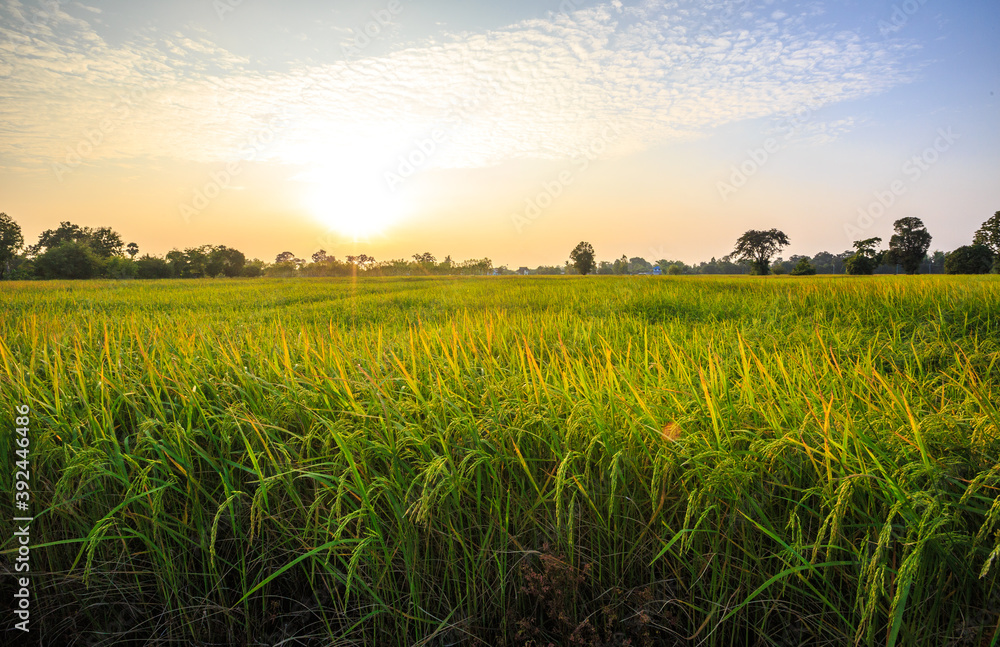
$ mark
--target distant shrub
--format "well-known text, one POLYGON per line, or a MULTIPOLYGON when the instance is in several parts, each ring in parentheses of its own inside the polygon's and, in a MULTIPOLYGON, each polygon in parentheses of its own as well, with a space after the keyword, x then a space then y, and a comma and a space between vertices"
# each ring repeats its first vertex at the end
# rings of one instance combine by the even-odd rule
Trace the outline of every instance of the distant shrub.
POLYGON ((113 256, 107 259, 104 266, 104 277, 114 279, 134 279, 138 278, 138 264, 132 260, 122 257, 113 256))
POLYGON ((798 261, 796 266, 791 270, 790 274, 794 276, 799 276, 816 275, 817 271, 808 258, 803 258, 798 261))
POLYGON ((162 258, 146 255, 135 261, 138 279, 160 279, 171 278, 173 275, 169 262, 162 258))

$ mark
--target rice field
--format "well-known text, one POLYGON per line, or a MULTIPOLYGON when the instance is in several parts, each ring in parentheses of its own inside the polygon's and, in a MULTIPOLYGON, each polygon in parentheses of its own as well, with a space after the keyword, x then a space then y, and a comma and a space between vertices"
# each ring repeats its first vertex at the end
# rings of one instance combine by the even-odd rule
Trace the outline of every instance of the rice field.
MULTIPOLYGON (((634 645, 999 645, 1000 624, 1000 278, 991 277, 763 278, 639 277, 0 283, 0 414, 3 491, 14 491, 16 407, 31 407, 33 636, 50 645, 634 645)), ((3 514, 0 541, 3 598, 14 595, 14 514, 3 514)))

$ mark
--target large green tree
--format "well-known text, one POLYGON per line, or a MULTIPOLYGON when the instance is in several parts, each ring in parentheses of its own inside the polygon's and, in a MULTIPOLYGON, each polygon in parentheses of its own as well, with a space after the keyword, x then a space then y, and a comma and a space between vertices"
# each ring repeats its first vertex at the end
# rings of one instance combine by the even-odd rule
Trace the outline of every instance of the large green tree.
POLYGON ((984 223, 974 236, 973 243, 979 245, 983 245, 989 247, 994 254, 1000 255, 1000 210, 984 223))
POLYGON ((5 213, 0 213, 0 279, 8 278, 9 270, 12 262, 23 245, 24 242, 21 227, 16 222, 5 213))
POLYGON ((983 245, 989 248, 992 252, 994 256, 993 273, 1000 273, 1000 210, 987 220, 975 234, 973 242, 977 245, 983 245))
POLYGON ((926 256, 931 244, 932 237, 921 220, 914 217, 899 219, 894 224, 895 233, 890 240, 889 249, 886 260, 901 265, 906 273, 910 275, 917 273, 926 256))
POLYGON ((40 234, 38 242, 31 250, 35 255, 40 255, 66 242, 72 242, 85 244, 100 258, 109 258, 113 256, 122 256, 124 248, 124 243, 120 235, 109 227, 102 227, 94 229, 89 227, 83 227, 64 220, 57 229, 46 230, 40 234))
POLYGON ((573 265, 581 275, 587 275, 593 272, 596 266, 594 249, 590 243, 586 242, 581 242, 571 251, 570 256, 573 265))
POLYGON ((731 255, 742 262, 751 264, 753 274, 762 275, 769 275, 771 259, 786 246, 791 244, 786 234, 776 229, 766 231, 758 230, 749 230, 739 238, 731 255))
POLYGON ((994 262, 994 253, 988 246, 981 244, 960 247, 947 255, 945 262, 945 273, 950 274, 985 274, 989 273, 994 262))
POLYGON ((89 279, 98 277, 103 269, 102 259, 85 242, 70 240, 66 240, 48 249, 35 259, 36 271, 41 278, 48 279, 89 279))
POLYGON ((213 277, 222 275, 228 278, 232 278, 241 276, 246 262, 246 257, 241 251, 224 246, 212 247, 208 254, 208 262, 206 266, 206 273, 213 277))

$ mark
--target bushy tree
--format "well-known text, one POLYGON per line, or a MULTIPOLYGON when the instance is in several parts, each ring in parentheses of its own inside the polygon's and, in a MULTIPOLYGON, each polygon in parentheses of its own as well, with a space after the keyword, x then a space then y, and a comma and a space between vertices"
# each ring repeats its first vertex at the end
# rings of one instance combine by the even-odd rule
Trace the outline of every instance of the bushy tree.
POLYGON ((931 244, 932 237, 920 219, 912 217, 897 220, 894 224, 895 233, 890 240, 889 251, 885 259, 889 262, 901 265, 906 273, 910 275, 917 273, 926 256, 931 244))
POLYGON ((794 276, 804 276, 815 275, 817 274, 817 270, 808 257, 801 257, 793 269, 791 270, 790 274, 794 276))
POLYGON ((263 276, 266 264, 261 259, 254 258, 247 262, 243 267, 242 276, 250 278, 258 278, 263 276))
POLYGON ((133 261, 136 255, 140 252, 138 244, 134 242, 130 242, 126 248, 126 252, 133 261))
POLYGON ((885 255, 877 250, 882 241, 881 238, 876 237, 854 242, 855 253, 846 259, 844 263, 846 271, 849 275, 872 275, 882 262, 882 257, 885 255))
POLYGON ((178 278, 202 278, 207 275, 208 267, 208 257, 209 245, 193 248, 189 248, 182 251, 174 249, 167 253, 166 260, 170 263, 174 276, 178 278))
POLYGON ((123 256, 124 244, 123 240, 119 234, 108 227, 101 227, 96 229, 84 228, 84 232, 88 232, 88 243, 95 253, 102 258, 109 258, 115 256, 123 256))
POLYGON ((12 270, 12 264, 14 260, 24 243, 22 231, 19 225, 5 213, 0 213, 0 279, 4 279, 8 278, 12 270))
POLYGON ((67 240, 49 249, 35 259, 36 271, 41 278, 48 279, 90 279, 99 276, 103 269, 102 259, 97 256, 89 245, 84 242, 71 240, 67 240))
POLYGON ((988 246, 981 244, 960 247, 947 255, 945 262, 945 273, 950 274, 986 274, 990 272, 994 262, 994 253, 988 246))
POLYGON ((634 257, 629 260, 629 273, 634 275, 637 274, 643 274, 652 273, 654 267, 647 261, 640 257, 634 257))
POLYGON ((114 279, 134 279, 138 278, 138 267, 136 262, 131 259, 117 256, 114 256, 104 261, 103 274, 104 277, 114 279))
POLYGON ((992 251, 994 255, 1000 255, 1000 211, 998 211, 979 228, 974 237, 973 243, 977 245, 983 245, 987 247, 992 251))
POLYGON ((571 251, 570 256, 573 265, 578 272, 583 275, 587 275, 593 272, 596 266, 595 259, 595 253, 591 244, 587 242, 581 242, 571 251))
POLYGON ((82 227, 64 220, 56 230, 49 229, 42 232, 39 237, 38 243, 31 248, 31 252, 36 255, 41 255, 65 242, 73 242, 86 244, 100 258, 109 258, 113 256, 121 256, 125 245, 120 235, 109 227, 102 227, 95 229, 87 227, 82 227))
POLYGON ((1000 273, 1000 211, 997 211, 990 219, 986 221, 976 233, 973 242, 975 244, 984 245, 990 249, 994 256, 993 273, 1000 273))
POLYGON ((173 277, 173 272, 170 264, 166 259, 152 256, 147 254, 135 261, 138 279, 167 279, 173 277))
POLYGON ((242 276, 243 270, 246 263, 246 257, 241 251, 224 246, 218 246, 209 248, 206 269, 207 275, 212 277, 223 276, 230 278, 242 276))
POLYGON ((845 263, 846 259, 853 255, 855 251, 846 251, 839 254, 834 254, 825 251, 817 254, 812 257, 811 262, 816 268, 818 274, 843 274, 845 271, 845 263))
POLYGON ((739 238, 735 246, 732 256, 740 261, 751 264, 752 273, 760 275, 769 275, 771 260, 781 249, 790 244, 787 235, 775 228, 767 231, 753 230, 748 231, 739 238))

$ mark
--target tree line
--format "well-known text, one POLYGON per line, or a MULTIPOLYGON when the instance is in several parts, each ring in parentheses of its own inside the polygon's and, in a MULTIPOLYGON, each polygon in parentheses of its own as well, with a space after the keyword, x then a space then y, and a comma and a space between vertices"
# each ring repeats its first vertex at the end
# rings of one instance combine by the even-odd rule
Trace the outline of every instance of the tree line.
POLYGON ((1000 212, 996 212, 975 234, 970 245, 963 246, 949 253, 939 251, 929 254, 932 236, 919 218, 910 217, 897 220, 887 249, 881 249, 883 239, 876 237, 855 241, 852 249, 836 254, 824 251, 814 256, 793 255, 788 261, 776 256, 791 243, 788 236, 780 230, 749 230, 738 239, 732 252, 719 260, 715 259, 692 266, 679 261, 661 260, 654 266, 641 258, 622 258, 613 262, 595 262, 593 246, 583 241, 572 251, 566 265, 568 273, 585 274, 648 274, 657 271, 670 275, 691 274, 745 274, 760 275, 779 274, 802 275, 831 274, 865 275, 900 273, 911 274, 924 273, 975 274, 1000 273, 1000 212))
POLYGON ((64 221, 57 228, 44 231, 35 244, 26 245, 19 225, 5 213, 0 213, 0 279, 14 280, 59 279, 164 279, 288 277, 295 276, 327 277, 369 275, 374 276, 394 276, 420 274, 487 275, 504 268, 494 268, 491 259, 475 259, 457 262, 448 257, 439 263, 431 253, 414 255, 413 260, 397 259, 381 262, 365 254, 338 258, 321 250, 313 254, 309 263, 290 252, 281 252, 271 264, 256 258, 249 259, 239 250, 222 245, 205 245, 167 252, 163 257, 146 254, 139 256, 140 248, 134 241, 126 244, 120 234, 109 227, 91 228, 64 221))
POLYGON ((811 257, 795 255, 786 260, 777 255, 790 244, 787 234, 778 230, 751 230, 740 236, 731 254, 692 266, 669 258, 650 261, 640 257, 621 257, 613 261, 596 261, 593 246, 583 241, 571 253, 564 265, 511 268, 504 266, 495 267, 489 258, 454 261, 449 255, 440 261, 430 252, 414 254, 411 258, 379 261, 365 253, 338 258, 321 249, 306 260, 286 251, 277 255, 272 263, 246 257, 241 251, 220 244, 172 250, 162 257, 146 254, 139 256, 140 248, 135 242, 126 243, 119 233, 108 227, 89 228, 65 221, 57 228, 43 231, 35 244, 26 246, 20 226, 5 213, 0 213, 0 278, 9 280, 113 278, 118 279, 309 277, 452 275, 557 275, 566 274, 637 275, 659 273, 670 275, 711 274, 780 274, 803 275, 821 274, 932 273, 969 274, 1000 273, 1000 211, 978 229, 971 243, 946 254, 940 251, 929 254, 932 237, 918 218, 904 218, 894 223, 894 235, 883 250, 881 237, 855 241, 853 249, 838 253, 822 252, 811 257))

